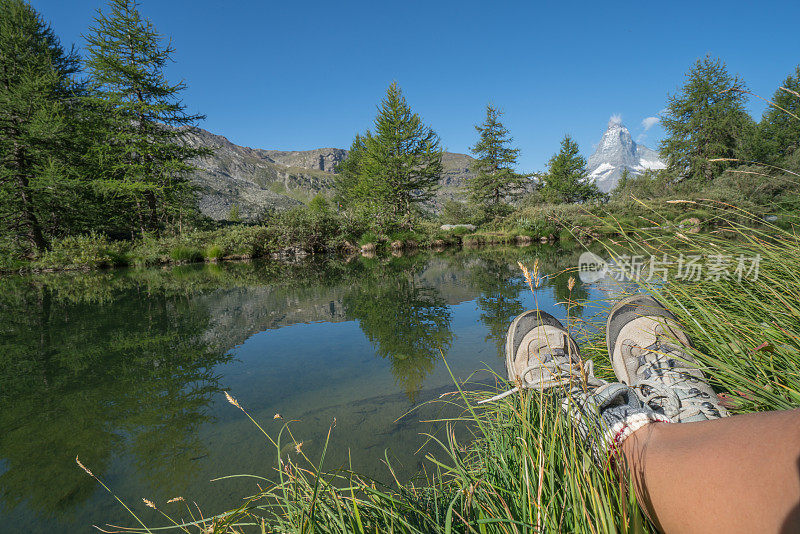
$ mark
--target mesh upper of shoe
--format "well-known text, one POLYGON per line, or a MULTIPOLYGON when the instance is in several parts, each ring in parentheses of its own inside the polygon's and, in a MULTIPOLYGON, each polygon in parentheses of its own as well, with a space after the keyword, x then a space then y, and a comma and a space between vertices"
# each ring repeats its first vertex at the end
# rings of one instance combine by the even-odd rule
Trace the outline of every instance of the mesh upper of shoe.
POLYGON ((564 329, 550 324, 545 324, 528 330, 521 339, 513 337, 515 349, 514 357, 507 360, 509 379, 519 384, 513 388, 480 403, 489 402, 500 399, 517 391, 519 387, 543 390, 559 386, 580 387, 592 387, 602 385, 606 383, 594 376, 593 361, 582 362, 579 356, 577 346, 564 329))
POLYGON ((663 317, 640 317, 631 321, 621 329, 617 342, 627 373, 626 382, 639 390, 642 400, 655 410, 677 421, 684 422, 700 421, 720 418, 728 415, 727 411, 720 405, 716 396, 693 358, 684 348, 690 343, 677 324, 663 317))

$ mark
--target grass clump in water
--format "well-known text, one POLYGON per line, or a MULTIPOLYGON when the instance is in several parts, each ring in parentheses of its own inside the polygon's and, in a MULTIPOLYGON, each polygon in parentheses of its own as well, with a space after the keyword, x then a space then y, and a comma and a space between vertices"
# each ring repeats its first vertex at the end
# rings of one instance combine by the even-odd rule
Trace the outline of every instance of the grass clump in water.
POLYGON ((194 262, 201 261, 205 255, 198 249, 191 247, 179 245, 173 248, 170 252, 170 257, 173 261, 182 262, 194 262))
POLYGON ((221 260, 224 256, 224 251, 222 247, 218 245, 212 245, 207 248, 205 253, 205 257, 212 260, 221 260))

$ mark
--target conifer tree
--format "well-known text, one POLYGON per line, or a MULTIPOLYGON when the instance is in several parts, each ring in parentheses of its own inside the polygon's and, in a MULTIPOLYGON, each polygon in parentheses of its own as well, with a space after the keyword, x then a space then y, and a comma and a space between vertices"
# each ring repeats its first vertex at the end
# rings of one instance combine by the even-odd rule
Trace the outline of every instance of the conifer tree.
POLYGON ((567 134, 561 142, 560 151, 549 160, 547 173, 543 177, 543 184, 541 192, 546 201, 554 202, 576 203, 604 197, 596 185, 588 176, 586 161, 580 154, 578 144, 567 134))
POLYGON ((340 166, 341 176, 337 182, 338 196, 352 206, 365 204, 378 211, 385 212, 394 220, 408 224, 416 206, 431 199, 435 193, 442 170, 442 152, 438 135, 430 128, 423 124, 418 114, 414 113, 406 101, 398 84, 393 81, 378 108, 378 113, 374 121, 374 129, 356 137, 347 160, 340 166))
POLYGON ((474 126, 479 135, 479 139, 470 151, 477 157, 471 166, 476 175, 468 181, 468 187, 471 199, 478 204, 488 204, 496 206, 506 199, 510 200, 519 196, 523 190, 525 176, 516 173, 513 169, 520 151, 509 146, 514 141, 509 135, 509 131, 501 122, 502 111, 490 105, 486 105, 486 117, 483 124, 474 126))
POLYGON ((379 198, 384 195, 376 190, 379 184, 375 183, 371 176, 367 176, 365 172, 366 150, 366 138, 371 135, 368 130, 364 135, 356 134, 345 160, 340 163, 337 168, 338 172, 334 180, 334 186, 336 193, 336 200, 342 207, 351 207, 371 198, 379 198))
POLYGON ((721 172, 730 162, 710 162, 709 159, 736 158, 741 154, 743 140, 752 124, 752 120, 744 109, 746 99, 744 83, 737 77, 730 75, 722 61, 708 56, 697 61, 687 74, 687 81, 678 93, 669 96, 666 111, 660 121, 668 135, 661 143, 660 150, 662 157, 667 161, 668 169, 678 175, 708 181, 721 172))
POLYGON ((796 67, 794 75, 789 75, 775 93, 772 100, 773 104, 765 112, 759 126, 760 136, 763 143, 767 161, 760 161, 766 163, 779 163, 800 147, 800 65, 796 67))
MULTIPOLYGON (((59 208, 56 204, 70 179, 68 149, 72 136, 70 119, 79 89, 73 78, 79 67, 78 57, 74 50, 65 51, 53 31, 33 8, 21 0, 0 0, 0 219, 5 229, 13 233, 27 252, 44 250, 49 243, 45 226, 59 208)), ((56 223, 50 220, 51 227, 56 223)))
POLYGON ((206 152, 181 143, 182 131, 180 127, 196 124, 204 115, 187 113, 179 95, 186 87, 184 82, 170 83, 162 71, 175 52, 170 42, 165 43, 151 22, 141 16, 136 0, 110 0, 107 12, 98 11, 86 40, 88 57, 86 64, 89 70, 92 89, 97 95, 97 104, 105 110, 107 123, 104 127, 105 135, 95 147, 94 157, 102 163, 105 190, 112 195, 123 195, 136 207, 136 219, 141 231, 157 230, 183 210, 193 207, 193 193, 186 176, 193 168, 188 161, 206 152))

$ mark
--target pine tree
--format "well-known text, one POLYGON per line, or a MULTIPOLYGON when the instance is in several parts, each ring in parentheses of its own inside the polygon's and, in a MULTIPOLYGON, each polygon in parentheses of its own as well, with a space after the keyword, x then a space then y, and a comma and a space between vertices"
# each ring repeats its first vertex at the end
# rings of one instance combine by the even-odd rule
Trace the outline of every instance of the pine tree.
POLYGON ((547 201, 573 203, 583 202, 604 196, 593 181, 589 179, 586 167, 586 161, 580 154, 578 144, 567 134, 562 141, 560 151, 549 160, 547 173, 543 177, 543 185, 540 192, 547 201))
POLYGON ((357 135, 347 159, 340 167, 341 176, 337 182, 338 197, 351 206, 367 204, 376 211, 385 211, 392 219, 408 224, 416 205, 430 200, 435 193, 442 170, 442 152, 438 135, 430 128, 423 124, 418 114, 413 113, 406 101, 398 84, 394 82, 389 86, 386 96, 378 107, 378 113, 374 121, 374 133, 368 130, 364 135, 357 135))
MULTIPOLYGON (((72 136, 70 119, 79 89, 73 78, 80 68, 75 50, 65 51, 52 30, 35 10, 22 0, 0 0, 0 217, 4 227, 22 240, 21 246, 28 251, 43 250, 49 245, 45 226, 58 210, 56 204, 70 179, 68 149, 72 136)), ((49 226, 57 226, 51 219, 49 226)))
POLYGON ((741 155, 743 141, 752 122, 744 108, 746 102, 745 85, 738 77, 731 76, 721 61, 707 56, 697 61, 687 74, 687 81, 678 93, 668 97, 668 105, 661 122, 668 135, 661 143, 660 151, 671 172, 678 175, 708 181, 721 172, 731 162, 709 162, 710 159, 735 158, 741 155))
POLYGON ((174 53, 171 43, 165 43, 150 21, 141 17, 136 0, 110 0, 108 12, 99 11, 87 37, 88 66, 92 88, 97 94, 97 105, 106 110, 105 136, 95 146, 94 157, 102 163, 105 191, 114 196, 123 195, 135 206, 140 231, 157 230, 183 212, 193 208, 193 191, 186 176, 193 168, 189 163, 190 159, 207 152, 183 144, 181 127, 192 125, 203 119, 204 115, 188 114, 179 94, 186 88, 185 82, 171 83, 164 76, 164 68, 174 53))
POLYGON ((477 157, 472 166, 475 176, 469 180, 468 185, 471 199, 478 204, 488 204, 496 206, 506 199, 510 200, 519 196, 524 188, 525 176, 516 173, 513 169, 520 151, 509 146, 513 140, 509 135, 509 131, 500 120, 503 112, 491 105, 486 106, 486 119, 482 125, 476 125, 475 129, 479 134, 479 140, 470 150, 477 157))
POLYGON ((776 91, 772 100, 773 104, 765 112, 759 126, 759 133, 764 146, 764 161, 758 161, 765 163, 779 163, 785 158, 793 153, 800 145, 800 66, 796 66, 794 75, 789 75, 784 81, 780 88, 776 91))

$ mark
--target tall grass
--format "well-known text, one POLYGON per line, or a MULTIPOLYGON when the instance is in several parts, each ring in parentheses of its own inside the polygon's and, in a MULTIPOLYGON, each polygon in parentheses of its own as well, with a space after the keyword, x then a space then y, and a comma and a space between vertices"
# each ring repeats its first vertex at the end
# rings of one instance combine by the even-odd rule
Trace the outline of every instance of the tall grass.
MULTIPOLYGON (((611 471, 596 464, 572 424, 561 410, 558 395, 525 390, 509 400, 477 409, 475 403, 487 393, 458 389, 447 402, 470 407, 463 416, 445 422, 443 435, 430 437, 440 445, 440 453, 427 458, 430 469, 422 483, 385 486, 348 471, 325 472, 324 463, 327 440, 319 459, 306 458, 287 423, 277 436, 266 435, 278 467, 264 477, 251 476, 258 492, 245 498, 240 508, 200 521, 196 512, 187 520, 177 519, 193 511, 184 501, 170 504, 144 501, 144 505, 163 511, 168 523, 177 531, 227 533, 253 532, 342 533, 440 533, 463 532, 488 533, 541 532, 648 532, 633 496, 634 492, 611 471), (470 440, 457 441, 454 426, 467 424, 472 432, 470 440), (171 505, 186 510, 169 513, 171 505)), ((138 527, 125 532, 149 532, 146 528, 138 527)), ((259 431, 262 425, 253 420, 259 431)), ((123 530, 106 528, 115 533, 123 530)))
MULTIPOLYGON (((712 231, 692 234, 654 229, 627 232, 622 244, 629 253, 662 258, 665 254, 675 262, 681 258, 700 257, 702 266, 712 262, 728 262, 729 276, 704 272, 699 280, 675 280, 677 264, 672 268, 666 284, 644 284, 644 289, 655 295, 682 320, 696 346, 695 357, 704 364, 714 386, 739 411, 758 411, 796 407, 800 402, 800 265, 800 239, 797 234, 798 217, 784 213, 776 223, 769 223, 747 212, 719 202, 697 201, 698 208, 715 212, 717 223, 712 231), (734 272, 741 256, 747 269, 758 263, 758 272, 746 273, 740 282, 734 272)), ((609 247, 609 254, 618 254, 620 249, 609 247)))
MULTIPOLYGON (((629 481, 606 465, 598 465, 559 405, 563 391, 542 392, 525 390, 492 404, 478 406, 476 401, 493 394, 466 382, 437 401, 458 407, 462 416, 440 421, 443 431, 428 437, 440 447, 427 457, 426 470, 414 483, 383 485, 346 470, 325 471, 325 446, 320 458, 306 458, 288 422, 276 436, 266 435, 276 468, 253 478, 255 491, 238 509, 202 520, 187 506, 189 520, 179 520, 164 511, 167 525, 182 532, 403 533, 652 532, 656 530, 640 511, 629 481), (466 430, 469 438, 458 440, 456 429, 466 430), (296 452, 286 457, 286 447, 296 452)), ((643 229, 618 223, 622 238, 608 246, 609 255, 636 254, 661 256, 760 256, 758 278, 677 280, 674 267, 667 282, 625 283, 625 287, 654 294, 679 317, 696 345, 694 354, 733 413, 789 408, 800 404, 800 242, 791 222, 777 226, 717 202, 699 202, 697 208, 718 213, 717 224, 710 233, 685 234, 653 212, 653 226, 643 229)), ((588 321, 568 321, 573 333, 582 341, 584 358, 594 358, 598 377, 614 380, 599 324, 588 321)), ((171 505, 146 502, 160 510, 171 505)), ((229 396, 232 406, 249 413, 229 396)), ((125 532, 149 532, 141 526, 125 532)), ((263 432, 260 423, 251 417, 256 429, 263 432)), ((507 385, 497 376, 498 389, 507 385)))

